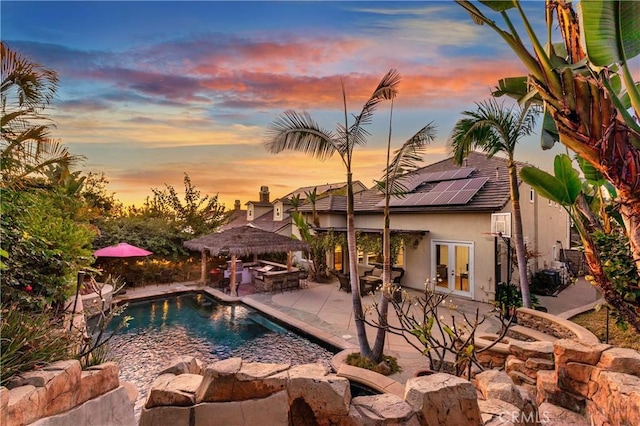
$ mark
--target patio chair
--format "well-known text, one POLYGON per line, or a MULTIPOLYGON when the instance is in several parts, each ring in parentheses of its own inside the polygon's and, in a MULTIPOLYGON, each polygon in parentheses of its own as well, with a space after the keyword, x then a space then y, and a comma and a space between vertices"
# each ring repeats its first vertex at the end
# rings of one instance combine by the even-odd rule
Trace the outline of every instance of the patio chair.
POLYGON ((299 288, 308 288, 308 272, 305 270, 301 270, 298 276, 299 284, 299 288))
POLYGON ((158 275, 158 283, 171 283, 173 280, 174 271, 171 269, 166 269, 161 271, 158 275))
POLYGON ((352 292, 351 291, 351 286, 350 279, 349 275, 336 271, 335 274, 337 277, 339 281, 339 290, 343 290, 348 293, 352 292))

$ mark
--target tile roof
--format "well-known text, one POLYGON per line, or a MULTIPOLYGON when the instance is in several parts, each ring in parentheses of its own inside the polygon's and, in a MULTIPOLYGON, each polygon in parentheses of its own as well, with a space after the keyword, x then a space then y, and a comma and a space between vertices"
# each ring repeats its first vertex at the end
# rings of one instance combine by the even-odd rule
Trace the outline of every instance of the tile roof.
MULTIPOLYGON (((499 157, 488 158, 484 153, 476 152, 471 152, 462 166, 456 165, 451 157, 419 169, 414 174, 422 174, 468 168, 476 169, 469 175, 469 178, 487 178, 488 180, 469 202, 463 205, 396 206, 391 208, 391 212, 419 212, 462 211, 499 211, 509 202, 510 192, 507 159, 499 157)), ((371 189, 354 194, 354 207, 356 212, 361 214, 372 213, 379 213, 384 209, 375 205, 384 200, 383 194, 376 189, 371 189)), ((320 212, 346 212, 346 196, 334 196, 319 199, 316 205, 316 210, 320 212)), ((427 192, 436 186, 438 182, 426 182, 416 187, 412 192, 427 192)), ((309 203, 299 207, 299 211, 309 211, 313 209, 309 203)), ((525 163, 517 163, 519 169, 525 163)))

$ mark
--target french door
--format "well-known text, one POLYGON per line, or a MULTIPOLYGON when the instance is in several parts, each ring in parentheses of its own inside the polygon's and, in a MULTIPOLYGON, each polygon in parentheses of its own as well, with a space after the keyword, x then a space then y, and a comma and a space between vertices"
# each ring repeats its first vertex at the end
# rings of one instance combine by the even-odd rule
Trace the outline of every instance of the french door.
POLYGON ((431 240, 431 270, 436 279, 435 284, 436 291, 450 292, 462 296, 473 298, 473 251, 474 247, 472 242, 461 242, 441 240, 431 240))

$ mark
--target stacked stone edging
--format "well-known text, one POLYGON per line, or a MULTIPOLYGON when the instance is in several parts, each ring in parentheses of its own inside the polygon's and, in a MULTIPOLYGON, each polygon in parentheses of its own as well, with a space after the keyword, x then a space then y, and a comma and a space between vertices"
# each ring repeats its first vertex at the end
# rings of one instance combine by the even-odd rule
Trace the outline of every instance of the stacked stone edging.
POLYGON ((527 308, 517 308, 517 316, 518 324, 531 329, 562 339, 571 339, 585 341, 595 343, 599 342, 598 338, 587 329, 566 319, 547 313, 527 308))
MULTIPOLYGON (((35 370, 20 374, 10 380, 6 388, 0 388, 0 417, 3 426, 26 425, 40 420, 39 424, 48 424, 46 419, 61 415, 113 391, 122 388, 120 394, 127 396, 128 392, 125 388, 120 386, 117 365, 112 362, 101 364, 82 371, 79 361, 75 360, 55 362, 39 370, 35 370)), ((134 424, 133 404, 130 400, 129 410, 121 411, 122 424, 134 424)), ((52 424, 63 424, 58 421, 51 420, 52 424)), ((117 395, 108 397, 118 399, 117 395)), ((84 415, 75 413, 75 417, 84 415)), ((94 419, 99 418, 97 414, 94 419)))

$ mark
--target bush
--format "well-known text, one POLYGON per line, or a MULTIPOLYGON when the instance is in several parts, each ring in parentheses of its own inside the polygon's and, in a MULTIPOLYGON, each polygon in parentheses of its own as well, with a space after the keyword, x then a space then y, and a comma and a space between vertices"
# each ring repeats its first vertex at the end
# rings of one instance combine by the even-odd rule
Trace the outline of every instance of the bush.
POLYGON ((41 367, 53 362, 71 358, 73 349, 75 345, 72 333, 63 329, 61 320, 53 319, 48 311, 39 313, 23 312, 15 305, 2 305, 0 309, 2 317, 0 323, 0 385, 5 385, 10 378, 19 373, 31 370, 37 367, 41 367))
POLYGON ((75 288, 77 271, 86 268, 91 262, 91 242, 95 233, 88 225, 75 219, 71 211, 72 197, 56 192, 33 189, 29 191, 20 191, 2 190, 0 194, 2 201, 2 215, 0 219, 0 241, 6 254, 2 279, 2 300, 4 304, 17 304, 19 308, 28 311, 41 311, 50 307, 59 308, 75 288))
MULTIPOLYGON (((383 374, 382 370, 379 365, 379 363, 376 363, 358 353, 352 353, 347 356, 346 363, 349 365, 370 370, 378 373, 383 374)), ((389 374, 392 374, 403 371, 402 370, 398 363, 396 358, 391 356, 383 355, 382 363, 383 361, 389 366, 391 371, 389 374)))

